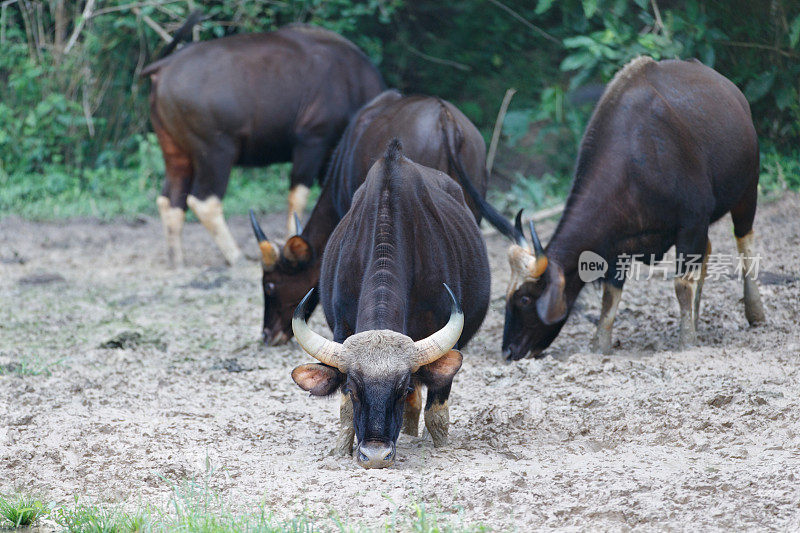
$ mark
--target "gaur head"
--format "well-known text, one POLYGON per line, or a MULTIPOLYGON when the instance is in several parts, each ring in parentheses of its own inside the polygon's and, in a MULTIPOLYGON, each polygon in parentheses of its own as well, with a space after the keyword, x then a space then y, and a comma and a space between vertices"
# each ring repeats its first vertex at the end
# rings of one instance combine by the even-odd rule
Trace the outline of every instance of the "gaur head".
POLYGON ((536 232, 532 220, 530 224, 531 239, 530 243, 525 239, 521 224, 521 209, 515 220, 515 243, 508 248, 508 255, 511 273, 506 299, 506 313, 502 348, 503 356, 509 360, 519 360, 532 351, 533 357, 540 357, 543 350, 549 346, 558 334, 565 321, 568 311, 565 295, 565 278, 563 268, 555 262, 549 261, 536 232))
MULTIPOLYGON (((264 296, 264 315, 262 335, 265 345, 274 346, 286 343, 292 337, 291 320, 293 312, 309 288, 317 284, 320 269, 311 267, 316 259, 314 249, 303 237, 300 222, 295 212, 295 219, 297 234, 289 238, 282 247, 275 243, 269 241, 251 209, 250 214, 251 224, 261 252, 262 276, 262 285, 264 296)), ((309 314, 316 304, 316 296, 309 306, 309 314)))
POLYGON ((292 321, 295 338, 304 350, 322 363, 300 365, 292 371, 292 378, 301 388, 316 396, 329 395, 339 388, 351 398, 353 407, 353 423, 358 446, 355 452, 356 463, 365 468, 381 468, 390 466, 394 462, 396 442, 403 423, 403 415, 406 396, 412 389, 412 374, 420 371, 427 383, 450 382, 461 366, 462 355, 452 348, 460 337, 465 317, 448 287, 453 303, 449 320, 443 328, 426 338, 415 342, 409 336, 390 330, 371 330, 354 334, 341 343, 329 340, 312 331, 307 324, 305 307, 311 292, 306 296, 298 307, 292 321))

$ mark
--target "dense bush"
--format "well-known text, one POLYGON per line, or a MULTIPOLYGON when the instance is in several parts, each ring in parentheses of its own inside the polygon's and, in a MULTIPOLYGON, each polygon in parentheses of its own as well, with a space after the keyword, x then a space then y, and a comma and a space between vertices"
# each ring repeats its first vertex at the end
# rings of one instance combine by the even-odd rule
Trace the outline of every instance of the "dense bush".
MULTIPOLYGON (((206 19, 196 27, 195 38, 208 39, 238 32, 269 30, 289 22, 302 21, 325 26, 353 39, 380 67, 389 84, 408 92, 434 93, 455 102, 489 137, 500 100, 508 86, 518 90, 507 117, 498 168, 514 181, 527 202, 540 203, 564 193, 581 133, 592 109, 592 98, 580 100, 581 88, 608 81, 619 68, 639 53, 660 57, 697 57, 733 80, 749 98, 764 151, 765 172, 792 167, 791 162, 776 167, 776 161, 796 159, 800 142, 800 5, 796 0, 732 1, 674 0, 463 0, 459 3, 427 0, 213 0, 201 4, 206 19), (541 160, 536 171, 520 174, 519 160, 541 160), (551 177, 531 184, 547 171, 551 177)), ((0 26, 0 150, 0 210, 16 210, 35 195, 44 195, 111 196, 122 183, 126 192, 139 188, 147 195, 154 195, 161 177, 154 167, 147 108, 148 82, 138 79, 142 67, 158 56, 164 37, 182 24, 193 2, 158 0, 131 2, 127 0, 19 0, 3 4, 0 26), (103 175, 128 177, 104 180, 103 175)), ((770 180, 794 188, 797 179, 770 180)))

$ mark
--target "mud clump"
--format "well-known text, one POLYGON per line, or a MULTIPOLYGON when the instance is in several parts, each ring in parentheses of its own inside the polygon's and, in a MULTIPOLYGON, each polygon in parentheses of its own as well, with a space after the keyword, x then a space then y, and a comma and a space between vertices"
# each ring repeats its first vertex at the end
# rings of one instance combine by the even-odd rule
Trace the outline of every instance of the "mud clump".
POLYGON ((65 283, 66 279, 58 273, 40 272, 20 277, 17 284, 24 286, 43 285, 55 283, 65 283))
POLYGON ((151 346, 161 351, 166 351, 168 345, 160 339, 155 337, 149 337, 137 331, 123 331, 110 339, 100 344, 97 348, 104 349, 122 349, 133 350, 145 346, 151 346))

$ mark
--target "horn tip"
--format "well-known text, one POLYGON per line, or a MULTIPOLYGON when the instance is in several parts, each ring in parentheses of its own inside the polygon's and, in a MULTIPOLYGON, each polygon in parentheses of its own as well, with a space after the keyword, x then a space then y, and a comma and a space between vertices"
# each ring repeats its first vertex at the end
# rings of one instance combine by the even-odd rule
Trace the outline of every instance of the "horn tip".
POLYGON ((258 242, 262 242, 268 240, 265 234, 259 224, 257 218, 253 209, 251 208, 249 211, 250 219, 252 228, 258 242))
POLYGON ((306 294, 297 306, 294 311, 292 319, 293 327, 295 320, 305 320, 305 310, 306 304, 308 300, 316 288, 311 288, 306 294))
POLYGON ((447 284, 448 283, 443 283, 443 285, 447 291, 450 296, 453 303, 453 308, 456 313, 463 314, 461 307, 458 302, 454 294, 450 288, 447 284))
POLYGON ((297 212, 293 211, 294 220, 295 226, 295 234, 299 236, 302 232, 302 228, 303 229, 301 225, 300 219, 297 212))

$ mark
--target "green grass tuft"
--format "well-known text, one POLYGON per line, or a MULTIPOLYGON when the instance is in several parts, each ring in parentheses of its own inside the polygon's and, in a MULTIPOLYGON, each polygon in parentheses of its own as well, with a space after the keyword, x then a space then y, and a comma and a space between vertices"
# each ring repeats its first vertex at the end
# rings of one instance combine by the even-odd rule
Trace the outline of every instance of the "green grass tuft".
POLYGON ((29 496, 19 494, 7 498, 0 495, 0 516, 6 520, 0 520, 0 526, 16 528, 28 526, 32 524, 41 517, 48 513, 48 508, 44 503, 37 499, 29 496))
POLYGON ((71 533, 131 533, 154 530, 156 523, 148 508, 143 508, 134 513, 129 513, 117 508, 100 505, 96 506, 78 504, 76 500, 76 505, 73 509, 63 508, 58 508, 51 513, 50 518, 66 532, 71 533))
POLYGON ((0 375, 34 376, 43 375, 51 375, 51 368, 59 364, 64 360, 49 361, 45 360, 39 355, 33 355, 26 353, 21 353, 10 362, 6 363, 0 363, 0 375))

